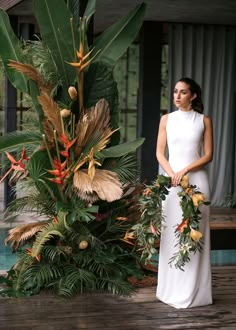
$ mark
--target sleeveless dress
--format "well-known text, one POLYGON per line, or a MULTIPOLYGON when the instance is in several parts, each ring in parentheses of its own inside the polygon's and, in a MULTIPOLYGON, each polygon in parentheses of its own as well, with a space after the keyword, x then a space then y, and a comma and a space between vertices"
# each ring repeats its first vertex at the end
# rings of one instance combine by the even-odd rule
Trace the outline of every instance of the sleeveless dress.
MULTIPOLYGON (((175 226, 181 222, 182 216, 182 211, 179 202, 179 197, 176 193, 182 188, 178 187, 172 187, 167 198, 163 203, 163 213, 165 217, 165 227, 162 231, 160 243, 158 274, 158 282, 156 295, 159 300, 176 308, 187 308, 212 304, 211 266, 210 259, 210 240, 209 217, 209 206, 205 205, 200 206, 202 217, 199 227, 204 236, 203 251, 190 254, 191 259, 184 267, 184 271, 178 269, 168 264, 169 260, 173 255, 176 250, 175 226)), ((173 170, 177 172, 196 160, 201 156, 204 128, 204 115, 198 113, 193 110, 186 112, 178 110, 168 114, 166 130, 167 132, 167 142, 169 154, 169 162, 173 170)), ((207 200, 210 200, 208 178, 205 169, 201 169, 193 172, 188 173, 190 184, 196 185, 205 195, 207 200)))

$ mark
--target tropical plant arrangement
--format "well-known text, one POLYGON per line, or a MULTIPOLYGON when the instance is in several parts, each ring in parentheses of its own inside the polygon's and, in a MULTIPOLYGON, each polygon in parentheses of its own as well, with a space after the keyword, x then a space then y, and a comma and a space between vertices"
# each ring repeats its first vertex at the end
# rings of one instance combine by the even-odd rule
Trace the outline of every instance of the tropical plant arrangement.
MULTIPOLYGON (((171 187, 171 178, 163 175, 158 175, 156 181, 151 185, 147 185, 140 196, 139 201, 141 214, 139 222, 132 227, 125 237, 136 245, 141 254, 141 259, 145 263, 150 263, 154 259, 157 252, 157 244, 160 239, 162 230, 165 230, 165 216, 163 213, 162 203, 166 198, 171 187)), ((203 235, 199 229, 201 218, 200 204, 208 205, 210 203, 206 200, 205 196, 196 186, 189 183, 189 178, 186 174, 182 179, 180 183, 180 189, 177 193, 180 198, 180 204, 182 211, 182 218, 180 223, 176 224, 176 229, 175 229, 177 252, 169 259, 169 264, 181 270, 184 270, 184 266, 197 251, 201 252, 204 241, 203 235)))
POLYGON ((91 46, 88 45, 86 33, 90 19, 95 10, 95 0, 89 0, 83 16, 79 12, 79 2, 70 0, 34 0, 34 11, 40 30, 41 39, 34 42, 18 40, 11 27, 6 13, 0 9, 0 55, 7 75, 11 83, 20 91, 29 95, 33 108, 37 114, 37 119, 30 128, 7 134, 0 138, 0 151, 6 154, 9 167, 2 178, 14 182, 23 195, 15 199, 8 207, 7 213, 35 212, 41 219, 12 228, 5 243, 11 242, 12 249, 18 252, 17 262, 9 271, 7 277, 0 280, 8 286, 1 290, 1 294, 19 296, 36 294, 45 289, 51 289, 64 296, 69 296, 87 289, 104 289, 116 294, 129 294, 134 289, 127 279, 131 275, 139 276, 142 272, 137 261, 138 254, 131 244, 126 244, 125 235, 136 220, 137 209, 133 207, 137 200, 134 185, 137 176, 135 152, 143 143, 143 138, 120 144, 118 128, 118 90, 112 72, 114 64, 135 38, 142 24, 145 8, 144 4, 139 5, 98 37, 91 46))

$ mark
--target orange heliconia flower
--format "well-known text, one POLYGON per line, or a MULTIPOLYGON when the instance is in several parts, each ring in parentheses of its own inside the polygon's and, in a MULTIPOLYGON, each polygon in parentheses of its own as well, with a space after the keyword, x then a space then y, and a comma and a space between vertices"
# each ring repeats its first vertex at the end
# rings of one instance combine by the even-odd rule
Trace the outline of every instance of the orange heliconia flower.
POLYGON ((29 161, 29 157, 26 156, 26 149, 24 148, 22 152, 21 158, 17 161, 15 159, 11 154, 6 151, 7 158, 9 159, 11 163, 11 167, 10 168, 2 178, 0 181, 0 183, 4 181, 4 180, 12 171, 16 170, 20 170, 25 172, 26 171, 25 166, 23 162, 25 160, 27 162, 29 161))
POLYGON ((181 224, 180 223, 176 229, 176 231, 180 231, 182 234, 185 228, 188 228, 189 219, 184 219, 186 220, 183 220, 181 224))
POLYGON ((64 144, 65 148, 65 150, 60 152, 61 155, 68 159, 69 157, 69 150, 73 145, 76 142, 77 138, 77 137, 75 138, 71 141, 70 142, 65 134, 61 134, 59 138, 60 138, 60 141, 64 144))
POLYGON ((55 176, 55 178, 48 178, 48 180, 55 183, 59 185, 62 185, 64 181, 64 179, 70 171, 70 168, 67 168, 65 171, 66 164, 67 166, 67 161, 64 161, 62 164, 59 159, 54 159, 53 162, 54 169, 52 170, 47 170, 49 173, 55 176))

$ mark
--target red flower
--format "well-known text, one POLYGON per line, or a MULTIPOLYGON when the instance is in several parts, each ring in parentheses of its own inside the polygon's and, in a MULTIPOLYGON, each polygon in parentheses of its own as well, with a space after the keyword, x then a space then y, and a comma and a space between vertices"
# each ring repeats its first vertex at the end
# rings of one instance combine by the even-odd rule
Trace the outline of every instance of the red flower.
POLYGON ((29 157, 26 156, 26 149, 24 148, 22 152, 21 158, 17 161, 15 159, 11 154, 6 151, 7 158, 9 159, 11 163, 11 167, 10 168, 2 178, 0 181, 0 183, 12 172, 10 171, 16 170, 20 170, 25 172, 26 171, 25 166, 23 162, 24 159, 27 163, 29 161, 29 157))
POLYGON ((57 184, 62 185, 63 183, 64 178, 66 177, 70 170, 70 168, 65 169, 67 162, 68 161, 64 161, 62 164, 59 159, 54 159, 53 162, 54 169, 52 170, 47 170, 49 173, 55 176, 55 178, 48 178, 48 180, 57 184))
POLYGON ((184 229, 189 227, 188 226, 189 219, 184 219, 186 220, 183 220, 181 224, 180 223, 176 229, 176 231, 181 231, 179 232, 183 233, 184 229))
POLYGON ((73 145, 77 139, 77 137, 75 138, 71 141, 70 142, 65 134, 61 134, 60 137, 61 142, 64 144, 65 148, 65 150, 60 152, 61 155, 68 159, 69 157, 69 150, 73 145))

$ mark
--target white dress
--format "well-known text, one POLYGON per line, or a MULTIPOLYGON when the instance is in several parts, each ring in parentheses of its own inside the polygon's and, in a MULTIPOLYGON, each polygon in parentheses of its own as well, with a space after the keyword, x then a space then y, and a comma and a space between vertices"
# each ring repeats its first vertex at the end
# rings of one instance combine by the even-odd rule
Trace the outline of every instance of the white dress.
MULTIPOLYGON (((176 250, 175 227, 177 223, 181 223, 182 213, 177 192, 181 187, 172 187, 166 200, 163 204, 163 212, 165 216, 165 223, 166 227, 162 231, 160 246, 158 274, 157 299, 176 308, 185 308, 208 305, 212 303, 211 267, 210 258, 210 241, 209 218, 209 206, 201 205, 202 219, 200 225, 200 229, 204 236, 204 243, 202 253, 198 252, 195 254, 190 254, 191 259, 184 267, 184 272, 168 264, 169 260, 173 255, 176 250)), ((168 115, 166 130, 167 130, 167 141, 169 153, 169 162, 173 170, 176 172, 182 169, 200 157, 204 130, 204 115, 198 113, 193 110, 186 112, 178 110, 168 115)), ((190 184, 197 185, 200 191, 204 193, 208 201, 209 199, 209 190, 208 179, 205 169, 196 171, 188 173, 190 184)))

